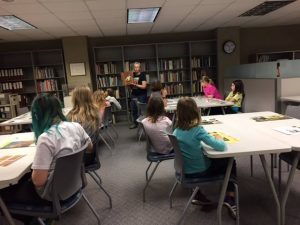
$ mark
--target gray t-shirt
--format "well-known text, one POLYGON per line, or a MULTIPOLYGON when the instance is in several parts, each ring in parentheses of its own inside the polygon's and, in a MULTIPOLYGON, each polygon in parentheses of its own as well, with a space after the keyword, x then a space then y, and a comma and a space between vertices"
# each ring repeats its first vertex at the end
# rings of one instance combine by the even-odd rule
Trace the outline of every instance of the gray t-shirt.
POLYGON ((38 139, 36 148, 36 152, 33 163, 31 168, 34 170, 48 170, 49 172, 48 180, 45 186, 37 189, 38 194, 44 199, 51 200, 51 195, 50 197, 51 189, 48 187, 52 187, 51 186, 53 171, 55 167, 56 159, 67 154, 81 150, 91 142, 90 138, 80 124, 73 122, 65 122, 65 121, 53 126, 47 131, 40 135, 38 139))

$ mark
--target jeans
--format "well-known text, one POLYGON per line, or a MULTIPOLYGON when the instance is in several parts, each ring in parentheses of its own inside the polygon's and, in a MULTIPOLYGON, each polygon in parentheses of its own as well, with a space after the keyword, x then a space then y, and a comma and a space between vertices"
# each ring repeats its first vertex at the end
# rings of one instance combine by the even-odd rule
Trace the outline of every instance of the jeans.
POLYGON ((139 114, 138 109, 137 102, 146 103, 147 101, 147 96, 145 95, 137 95, 139 96, 132 95, 131 98, 130 106, 131 110, 133 123, 137 124, 136 120, 137 120, 140 115, 139 114))
MULTIPOLYGON (((209 168, 205 171, 199 173, 187 174, 186 175, 187 178, 196 178, 207 177, 211 177, 219 175, 225 175, 228 163, 228 159, 224 158, 222 159, 209 159, 211 160, 211 164, 209 168)), ((236 178, 236 162, 234 161, 231 172, 230 177, 232 178, 236 178)), ((227 191, 230 192, 234 192, 234 184, 230 181, 228 184, 227 191)))

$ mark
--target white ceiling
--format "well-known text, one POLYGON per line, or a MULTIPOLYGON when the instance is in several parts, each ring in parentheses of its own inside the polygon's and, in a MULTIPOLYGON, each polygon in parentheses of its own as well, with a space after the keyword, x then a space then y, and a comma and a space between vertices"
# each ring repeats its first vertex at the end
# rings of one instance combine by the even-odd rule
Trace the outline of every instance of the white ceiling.
POLYGON ((14 0, 14 2, 5 2, 0 0, 0 15, 15 15, 38 28, 34 30, 28 30, 10 31, 0 28, 0 38, 4 41, 38 40, 53 39, 69 36, 74 36, 83 35, 91 37, 116 36, 173 32, 197 31, 214 29, 218 27, 240 26, 241 27, 256 27, 282 25, 296 24, 300 24, 300 0, 293 3, 267 15, 258 17, 237 17, 241 14, 266 0, 14 0), (156 23, 134 24, 127 24, 127 8, 142 8, 145 7, 161 7, 161 10, 155 22, 156 23))

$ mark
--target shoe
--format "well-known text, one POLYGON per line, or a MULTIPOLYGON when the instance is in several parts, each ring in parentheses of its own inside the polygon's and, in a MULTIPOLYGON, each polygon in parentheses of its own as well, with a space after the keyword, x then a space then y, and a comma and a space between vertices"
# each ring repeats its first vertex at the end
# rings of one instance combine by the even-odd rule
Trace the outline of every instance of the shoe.
POLYGON ((134 124, 130 126, 129 129, 134 129, 138 127, 136 126, 138 125, 134 124))
POLYGON ((195 197, 192 201, 191 203, 194 205, 199 205, 201 206, 210 205, 213 203, 208 199, 207 199, 205 195, 200 192, 202 191, 198 191, 195 197))
POLYGON ((235 200, 235 198, 230 196, 226 196, 223 204, 228 208, 228 212, 230 216, 234 219, 236 219, 237 208, 235 200))

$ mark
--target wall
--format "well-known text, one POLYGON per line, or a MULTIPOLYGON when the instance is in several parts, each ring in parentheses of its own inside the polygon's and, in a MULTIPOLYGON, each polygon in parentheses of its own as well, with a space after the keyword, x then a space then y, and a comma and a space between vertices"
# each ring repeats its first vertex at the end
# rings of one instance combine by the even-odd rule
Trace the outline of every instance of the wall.
POLYGON ((241 64, 248 63, 248 59, 249 55, 261 52, 285 51, 290 50, 300 50, 300 25, 294 25, 290 26, 267 27, 259 28, 253 28, 241 29, 240 31, 241 49, 240 53, 241 57, 241 64))
POLYGON ((62 44, 61 40, 57 39, 58 40, 37 41, 33 41, 19 42, 1 43, 0 46, 0 51, 3 52, 23 51, 30 50, 34 50, 53 49, 60 49, 62 48, 62 44))
POLYGON ((87 37, 67 37, 62 39, 64 53, 67 78, 69 87, 74 87, 80 85, 85 85, 92 84, 90 68, 89 56, 88 51, 88 44, 87 37), (71 76, 70 69, 70 63, 81 63, 81 62, 85 63, 86 76, 71 76))
POLYGON ((221 93, 224 93, 224 90, 228 89, 231 86, 224 86, 224 76, 225 70, 229 67, 237 65, 241 64, 240 63, 240 31, 238 27, 232 27, 228 28, 218 28, 217 31, 217 44, 218 70, 218 86, 221 93), (230 54, 225 53, 223 50, 223 44, 229 40, 234 41, 236 45, 236 48, 234 52, 230 54))

